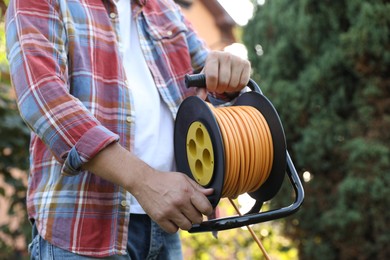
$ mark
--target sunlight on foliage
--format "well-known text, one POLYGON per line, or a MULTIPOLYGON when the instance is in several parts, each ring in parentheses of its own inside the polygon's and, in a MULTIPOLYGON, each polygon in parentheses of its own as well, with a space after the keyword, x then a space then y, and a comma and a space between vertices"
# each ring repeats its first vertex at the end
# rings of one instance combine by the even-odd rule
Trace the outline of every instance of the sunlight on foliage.
MULTIPOLYGON (((214 238, 211 233, 189 233, 185 231, 180 232, 183 243, 183 251, 186 259, 193 260, 219 260, 242 259, 264 259, 264 255, 250 234, 246 227, 227 230, 218 232, 218 239, 214 238)), ((280 220, 252 225, 252 228, 262 243, 265 248, 267 253, 275 260, 292 260, 297 259, 298 252, 290 240, 282 235, 282 226, 280 220)), ((234 209, 226 199, 222 199, 218 206, 222 216, 220 217, 228 217, 237 215, 234 209)))

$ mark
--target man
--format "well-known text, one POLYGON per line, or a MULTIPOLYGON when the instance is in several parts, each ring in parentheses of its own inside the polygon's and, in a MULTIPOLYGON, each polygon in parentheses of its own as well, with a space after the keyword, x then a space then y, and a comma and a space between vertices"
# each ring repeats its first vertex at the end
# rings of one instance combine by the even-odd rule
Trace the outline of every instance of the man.
MULTIPOLYGON (((211 214, 212 208, 206 197, 213 190, 202 188, 183 174, 176 172, 173 154, 173 123, 179 104, 188 96, 196 94, 193 89, 185 89, 184 75, 204 70, 210 100, 227 101, 244 87, 249 80, 250 62, 223 52, 208 52, 172 0, 131 1, 127 0, 11 0, 7 11, 6 24, 7 50, 13 82, 21 115, 32 131, 30 150, 31 165, 26 209, 33 224, 33 241, 30 246, 31 258, 36 259, 58 258, 83 259, 95 258, 118 259, 177 259, 182 257, 177 229, 189 230, 192 224, 201 222, 204 215, 211 214)), ((202 89, 197 94, 205 98, 206 94, 202 89)))

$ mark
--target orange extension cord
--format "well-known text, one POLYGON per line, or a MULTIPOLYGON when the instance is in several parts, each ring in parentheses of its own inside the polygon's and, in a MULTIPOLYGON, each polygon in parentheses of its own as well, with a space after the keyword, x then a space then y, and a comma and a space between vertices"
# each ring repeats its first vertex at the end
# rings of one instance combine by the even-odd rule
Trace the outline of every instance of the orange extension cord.
POLYGON ((223 186, 222 197, 235 198, 244 193, 256 191, 268 178, 272 167, 274 153, 271 133, 267 123, 263 115, 255 108, 248 106, 236 106, 215 108, 210 105, 220 128, 224 144, 226 161, 225 164, 226 169, 224 185, 223 186))
MULTIPOLYGON (((273 161, 274 153, 271 133, 267 123, 263 115, 255 108, 248 106, 236 106, 215 108, 209 104, 210 107, 215 116, 221 131, 224 144, 226 161, 225 163, 226 171, 222 194, 222 197, 227 197, 239 215, 242 216, 237 206, 234 204, 233 199, 244 193, 256 191, 267 179, 271 171, 273 161)), ((267 260, 270 258, 260 240, 256 235, 251 227, 247 226, 250 233, 267 260)))
MULTIPOLYGON (((258 246, 262 252, 266 260, 270 260, 271 259, 267 252, 266 251, 260 240, 257 236, 254 231, 251 227, 247 225, 246 227, 247 227, 252 237, 255 241, 258 246)), ((238 214, 238 215, 242 216, 242 215, 232 199, 229 198, 229 201, 232 205, 238 214)))

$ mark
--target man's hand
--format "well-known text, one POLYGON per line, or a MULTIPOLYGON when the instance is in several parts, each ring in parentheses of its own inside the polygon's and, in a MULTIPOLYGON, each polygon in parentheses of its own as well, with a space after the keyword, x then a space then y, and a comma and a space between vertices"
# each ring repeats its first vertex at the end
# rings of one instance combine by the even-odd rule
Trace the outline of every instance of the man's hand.
POLYGON ((171 233, 176 232, 179 228, 185 230, 189 230, 193 224, 200 224, 203 220, 203 215, 208 215, 212 213, 212 207, 205 195, 212 195, 213 189, 205 189, 184 174, 173 172, 160 172, 156 171, 155 173, 146 175, 143 181, 132 193, 137 199, 147 214, 166 231, 171 233))
POLYGON ((207 215, 211 214, 213 209, 206 196, 213 193, 213 189, 205 189, 185 175, 181 173, 173 172, 162 172, 155 170, 118 144, 114 143, 105 148, 90 161, 84 164, 83 168, 90 171, 103 178, 123 187, 136 197, 138 201, 148 215, 166 231, 171 233, 175 232, 180 228, 186 230, 190 229, 192 225, 201 223, 203 219, 202 214, 207 215))
MULTIPOLYGON (((251 65, 249 61, 241 58, 233 54, 227 52, 219 51, 211 51, 208 56, 206 60, 205 65, 202 71, 206 77, 206 83, 208 92, 225 93, 233 93, 238 92, 244 88, 248 82, 250 78, 251 65)), ((200 93, 204 90, 199 90, 198 93, 202 97, 204 94, 200 93)))

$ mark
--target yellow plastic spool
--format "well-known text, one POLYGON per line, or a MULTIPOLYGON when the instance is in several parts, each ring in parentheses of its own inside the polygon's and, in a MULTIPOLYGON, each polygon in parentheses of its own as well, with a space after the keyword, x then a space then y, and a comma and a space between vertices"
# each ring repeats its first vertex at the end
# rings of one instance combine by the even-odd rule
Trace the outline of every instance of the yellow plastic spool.
POLYGON ((200 185, 205 186, 209 184, 212 179, 214 170, 214 153, 212 144, 210 136, 204 124, 199 121, 194 121, 190 126, 187 133, 186 142, 187 155, 188 163, 194 178, 200 185))

